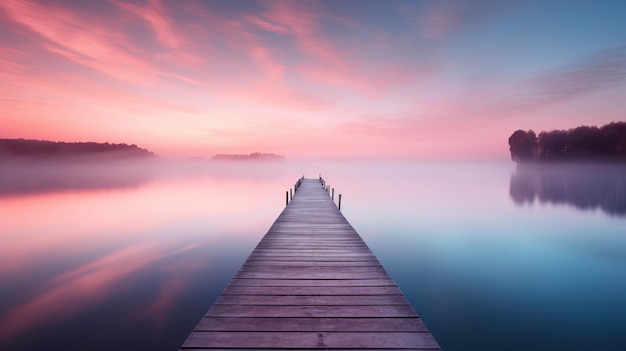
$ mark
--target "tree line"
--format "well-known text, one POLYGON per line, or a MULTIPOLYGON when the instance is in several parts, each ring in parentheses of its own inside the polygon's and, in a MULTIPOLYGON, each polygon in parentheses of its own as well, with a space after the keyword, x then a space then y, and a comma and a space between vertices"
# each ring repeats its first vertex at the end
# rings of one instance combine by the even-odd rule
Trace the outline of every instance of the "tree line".
POLYGON ((261 161, 281 161, 286 158, 283 156, 271 153, 263 153, 255 152, 248 154, 218 154, 213 156, 210 160, 216 160, 220 161, 224 160, 229 161, 246 161, 250 160, 261 161))
POLYGON ((116 157, 150 157, 155 154, 136 145, 87 142, 74 142, 70 143, 64 142, 57 142, 41 140, 13 139, 0 139, 0 157, 9 157, 48 158, 85 156, 106 155, 116 155, 116 157))
POLYGON ((516 162, 572 161, 585 160, 626 161, 626 122, 612 122, 601 127, 591 126, 581 126, 567 130, 561 130, 543 131, 537 136, 533 130, 516 130, 508 139, 510 152, 512 160, 516 162))

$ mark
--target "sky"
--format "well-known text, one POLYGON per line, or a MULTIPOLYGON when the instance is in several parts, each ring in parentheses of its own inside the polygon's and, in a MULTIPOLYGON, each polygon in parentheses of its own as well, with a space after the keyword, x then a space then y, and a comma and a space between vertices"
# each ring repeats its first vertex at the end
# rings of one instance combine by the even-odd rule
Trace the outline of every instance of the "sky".
POLYGON ((209 157, 218 153, 272 152, 294 159, 430 160, 443 159, 508 159, 508 138, 516 129, 551 130, 626 120, 626 1, 527 0, 521 1, 483 0, 368 1, 364 0, 309 1, 165 0, 121 1, 1 0, 0 13, 0 138, 16 138, 137 144, 166 157, 209 157))

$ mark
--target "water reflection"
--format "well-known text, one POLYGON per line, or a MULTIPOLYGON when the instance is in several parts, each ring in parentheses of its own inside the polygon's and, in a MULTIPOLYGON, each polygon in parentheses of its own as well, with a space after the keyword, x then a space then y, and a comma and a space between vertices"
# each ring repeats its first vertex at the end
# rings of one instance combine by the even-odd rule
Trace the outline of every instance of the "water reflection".
POLYGON ((25 165, 3 173, 0 188, 0 334, 0 349, 31 350, 46 348, 74 350, 135 349, 140 350, 159 350, 176 349, 231 278, 284 205, 284 187, 296 177, 292 174, 284 174, 283 178, 272 176, 273 171, 250 168, 245 172, 238 166, 214 166, 183 163, 164 163, 156 165, 79 166, 25 165))
MULTIPOLYGON (((51 320, 62 321, 77 315, 94 305, 110 297, 121 283, 129 283, 129 278, 137 274, 151 265, 155 265, 166 257, 178 255, 195 248, 198 244, 192 244, 177 250, 169 250, 156 243, 142 243, 125 248, 121 248, 91 262, 87 262, 68 272, 53 276, 44 284, 39 291, 33 291, 34 295, 32 299, 19 304, 8 311, 0 320, 0 335, 6 338, 46 323, 51 320)), ((172 293, 170 283, 166 281, 163 288, 163 296, 158 297, 146 310, 153 312, 164 312, 171 303, 172 293)), ((179 286, 181 281, 174 281, 179 286)))
POLYGON ((582 210, 592 210, 599 209, 608 214, 622 217, 626 215, 626 166, 622 165, 594 164, 564 164, 558 165, 547 164, 543 165, 519 165, 510 182, 510 196, 516 204, 533 204, 536 199, 541 203, 548 203, 560 205, 568 204, 582 210))
POLYGON ((626 350, 624 335, 626 248, 622 219, 601 215, 585 216, 553 206, 515 206, 526 203, 573 203, 573 192, 588 191, 586 208, 617 208, 614 201, 594 197, 597 193, 618 195, 625 173, 621 167, 611 171, 589 167, 558 171, 554 168, 514 170, 514 164, 318 163, 226 164, 163 163, 152 169, 148 180, 132 187, 59 188, 0 195, 0 350, 62 349, 67 350, 176 350, 229 281, 284 206, 284 193, 298 176, 316 177, 320 172, 343 197, 342 210, 404 292, 445 350, 526 350, 539 348, 578 350, 626 350), (585 319, 580 320, 580 306, 585 306, 585 319))
POLYGON ((156 163, 152 161, 111 161, 100 163, 56 161, 52 162, 0 161, 2 169, 0 173, 0 197, 44 193, 118 189, 129 188, 135 188, 150 181, 154 176, 156 163))

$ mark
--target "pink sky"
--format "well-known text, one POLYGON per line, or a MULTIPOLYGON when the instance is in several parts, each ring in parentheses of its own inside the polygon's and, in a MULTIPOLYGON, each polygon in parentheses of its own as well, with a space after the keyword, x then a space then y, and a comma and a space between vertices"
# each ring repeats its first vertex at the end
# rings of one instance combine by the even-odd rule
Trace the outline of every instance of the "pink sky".
POLYGON ((568 129, 582 124, 595 125, 626 119, 626 23, 621 15, 625 9, 583 1, 513 2, 486 0, 472 1, 169 1, 153 0, 128 2, 117 0, 95 2, 2 0, 0 8, 0 138, 21 138, 63 141, 91 141, 136 144, 166 156, 184 157, 231 153, 274 152, 292 159, 356 158, 365 159, 507 159, 508 153, 507 137, 516 129, 568 129))

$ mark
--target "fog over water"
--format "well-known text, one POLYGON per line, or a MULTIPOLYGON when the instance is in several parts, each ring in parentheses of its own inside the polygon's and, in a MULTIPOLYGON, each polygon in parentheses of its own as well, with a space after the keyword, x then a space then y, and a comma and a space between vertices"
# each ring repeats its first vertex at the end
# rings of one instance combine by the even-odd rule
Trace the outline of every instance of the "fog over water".
POLYGON ((2 162, 0 184, 0 350, 64 349, 69 350, 176 350, 284 208, 285 193, 301 175, 314 179, 321 174, 342 198, 342 212, 382 262, 445 350, 526 350, 531 349, 626 350, 623 316, 626 312, 626 249, 625 170, 623 166, 581 165, 516 167, 515 163, 387 162, 277 162, 255 163, 156 160, 143 162, 42 163, 2 162))

